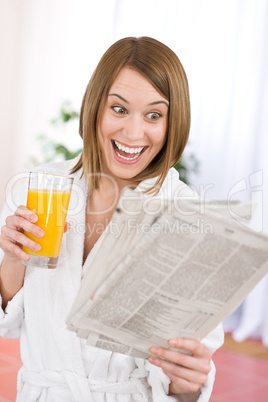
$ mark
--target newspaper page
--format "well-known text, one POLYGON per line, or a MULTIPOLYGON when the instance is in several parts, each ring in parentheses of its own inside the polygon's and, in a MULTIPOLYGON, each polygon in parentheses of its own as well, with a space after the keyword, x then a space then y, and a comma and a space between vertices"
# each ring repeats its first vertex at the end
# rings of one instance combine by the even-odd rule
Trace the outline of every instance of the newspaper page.
POLYGON ((82 284, 76 299, 66 319, 69 330, 76 330, 73 323, 72 317, 84 306, 85 302, 90 302, 95 292, 126 255, 144 234, 141 230, 135 230, 139 227, 142 227, 144 231, 148 230, 161 213, 162 201, 157 199, 148 198, 149 204, 147 198, 127 189, 121 199, 111 221, 95 246, 89 255, 84 265, 84 274, 82 284))
MULTIPOLYGON (((76 302, 67 320, 68 328, 77 331, 78 335, 87 339, 90 345, 104 348, 141 357, 149 356, 149 348, 153 345, 169 347, 167 340, 173 337, 187 337, 201 340, 241 303, 250 291, 268 271, 268 237, 251 231, 243 225, 220 214, 223 204, 214 203, 212 213, 210 205, 204 212, 198 202, 182 201, 178 204, 171 201, 161 202, 157 199, 144 214, 145 206, 132 218, 127 214, 118 220, 119 212, 114 221, 125 222, 124 235, 117 239, 108 231, 84 279, 76 302), (115 246, 121 252, 117 257, 115 246), (110 254, 103 251, 105 245, 110 254), (94 276, 101 271, 98 278, 94 276)), ((133 209, 129 205, 128 212, 133 209)))

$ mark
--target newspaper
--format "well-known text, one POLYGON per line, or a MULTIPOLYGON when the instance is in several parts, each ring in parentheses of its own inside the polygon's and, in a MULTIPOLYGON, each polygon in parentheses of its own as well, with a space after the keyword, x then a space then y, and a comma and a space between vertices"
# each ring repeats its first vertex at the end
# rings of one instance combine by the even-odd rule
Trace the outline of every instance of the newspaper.
POLYGON ((168 341, 171 337, 182 337, 201 340, 227 316, 237 308, 252 289, 268 271, 268 236, 253 231, 248 227, 254 207, 250 204, 242 205, 237 201, 216 200, 204 203, 200 201, 182 200, 171 201, 153 197, 141 197, 128 189, 124 194, 111 221, 102 237, 102 242, 89 263, 78 294, 66 321, 68 328, 87 340, 88 345, 145 358, 150 355, 149 348, 154 345, 170 348, 168 341))

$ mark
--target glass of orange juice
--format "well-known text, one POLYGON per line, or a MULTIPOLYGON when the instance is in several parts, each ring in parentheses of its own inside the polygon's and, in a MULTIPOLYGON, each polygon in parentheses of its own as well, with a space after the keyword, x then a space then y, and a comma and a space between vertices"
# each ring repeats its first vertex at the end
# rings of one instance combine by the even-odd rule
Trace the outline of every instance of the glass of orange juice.
POLYGON ((41 250, 36 252, 23 246, 23 250, 30 255, 30 260, 22 263, 26 265, 45 268, 56 268, 58 260, 62 238, 64 231, 65 224, 71 193, 73 181, 73 177, 68 177, 38 172, 30 172, 29 178, 27 202, 27 208, 34 212, 38 217, 37 225, 43 230, 45 234, 42 238, 38 238, 31 234, 25 231, 25 235, 36 242, 41 245, 41 250))

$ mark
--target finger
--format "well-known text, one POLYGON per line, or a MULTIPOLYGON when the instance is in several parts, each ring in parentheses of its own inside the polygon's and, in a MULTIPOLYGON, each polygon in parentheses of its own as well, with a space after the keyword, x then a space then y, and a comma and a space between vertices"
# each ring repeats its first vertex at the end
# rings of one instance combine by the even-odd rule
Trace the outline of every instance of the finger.
POLYGON ((199 386, 204 384, 206 382, 207 378, 207 374, 203 372, 201 372, 197 370, 187 368, 183 366, 178 365, 171 362, 154 357, 150 357, 149 360, 151 363, 163 369, 164 372, 171 378, 169 374, 173 374, 172 375, 172 380, 176 379, 176 377, 186 380, 193 383, 199 384, 199 386))
POLYGON ((210 359, 212 355, 211 351, 203 344, 199 341, 192 339, 177 338, 173 338, 169 340, 169 344, 173 347, 186 350, 191 352, 191 354, 195 356, 206 357, 210 359))
POLYGON ((29 255, 22 250, 16 243, 13 243, 2 237, 0 237, 0 247, 4 250, 5 254, 9 259, 14 260, 17 258, 22 260, 27 261, 30 259, 29 255))
POLYGON ((12 215, 14 216, 9 216, 6 220, 6 225, 2 228, 2 232, 5 233, 5 228, 15 229, 21 231, 25 231, 39 238, 40 238, 44 236, 44 232, 40 227, 35 224, 32 223, 24 217, 16 215, 12 215))
MULTIPOLYGON (((172 373, 166 372, 164 373, 170 378, 171 382, 169 388, 170 393, 176 394, 183 393, 189 393, 193 394, 197 393, 200 389, 202 385, 194 383, 179 377, 173 376, 172 373)), ((191 397, 191 400, 198 400, 196 399, 192 399, 191 397)))
POLYGON ((12 243, 16 243, 21 246, 24 246, 28 248, 33 251, 39 251, 41 250, 41 246, 37 243, 29 238, 22 232, 12 229, 8 227, 4 227, 4 236, 6 240, 12 242, 12 243))
POLYGON ((22 205, 18 207, 14 214, 15 215, 25 217, 27 219, 28 219, 33 222, 37 222, 38 220, 38 216, 32 211, 26 207, 22 205))
POLYGON ((71 225, 67 222, 66 221, 64 229, 64 233, 68 232, 70 229, 71 225))
POLYGON ((154 347, 150 349, 151 353, 155 355, 160 358, 175 364, 181 366, 194 370, 207 373, 210 371, 210 358, 202 357, 202 358, 172 350, 165 349, 165 348, 154 347))

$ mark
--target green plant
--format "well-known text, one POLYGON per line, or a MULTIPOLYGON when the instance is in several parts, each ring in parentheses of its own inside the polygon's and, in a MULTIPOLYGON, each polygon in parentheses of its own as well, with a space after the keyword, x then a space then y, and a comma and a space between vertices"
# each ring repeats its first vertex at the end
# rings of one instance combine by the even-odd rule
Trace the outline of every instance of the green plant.
MULTIPOLYGON (((43 134, 40 134, 37 136, 37 140, 40 146, 43 159, 41 162, 36 160, 37 159, 32 158, 32 164, 37 164, 50 162, 60 158, 64 160, 68 160, 73 158, 80 154, 82 149, 80 148, 76 150, 72 151, 65 145, 59 142, 49 139, 47 135, 43 134)), ((189 176, 191 172, 197 173, 199 164, 196 158, 193 153, 186 156, 186 152, 175 166, 176 170, 180 173, 180 179, 187 184, 189 184, 189 176)), ((61 106, 60 110, 57 116, 51 120, 51 123, 56 130, 61 128, 72 121, 79 119, 79 115, 72 107, 70 102, 64 102, 61 106)))
MULTIPOLYGON (((46 134, 42 133, 37 135, 37 141, 41 150, 42 160, 40 160, 35 157, 31 157, 31 165, 36 165, 49 162, 54 161, 59 159, 66 160, 72 159, 81 153, 82 148, 71 150, 67 145, 57 141, 53 140, 46 134)), ((79 119, 79 114, 75 111, 71 105, 71 103, 66 101, 62 104, 60 109, 58 115, 50 121, 50 123, 56 133, 62 131, 63 128, 72 121, 79 119)))
POLYGON ((193 153, 192 153, 188 155, 183 154, 179 161, 177 163, 174 167, 179 172, 180 176, 180 180, 187 184, 190 184, 190 178, 189 180, 190 173, 198 173, 199 166, 199 162, 198 161, 193 153))

